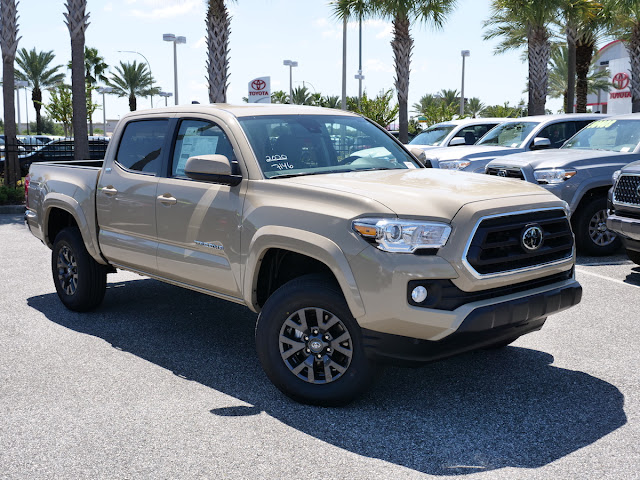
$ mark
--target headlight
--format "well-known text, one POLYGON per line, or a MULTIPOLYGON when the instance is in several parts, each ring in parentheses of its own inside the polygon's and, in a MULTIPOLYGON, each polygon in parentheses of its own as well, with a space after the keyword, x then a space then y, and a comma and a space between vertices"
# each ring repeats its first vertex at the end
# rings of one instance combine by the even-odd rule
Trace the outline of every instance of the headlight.
POLYGON ((439 163, 439 168, 443 169, 460 170, 465 168, 470 165, 471 162, 467 160, 457 160, 453 161, 444 161, 439 163))
POLYGON ((612 175, 612 183, 615 184, 621 173, 621 170, 616 170, 612 175))
POLYGON ((572 177, 577 173, 576 170, 558 169, 543 169, 534 171, 534 176, 538 183, 543 184, 559 184, 567 180, 572 177))
POLYGON ((352 225, 354 230, 364 238, 375 243, 377 248, 386 252, 405 253, 412 253, 419 249, 435 249, 444 247, 452 229, 449 225, 441 223, 393 219, 363 218, 353 221, 352 225))

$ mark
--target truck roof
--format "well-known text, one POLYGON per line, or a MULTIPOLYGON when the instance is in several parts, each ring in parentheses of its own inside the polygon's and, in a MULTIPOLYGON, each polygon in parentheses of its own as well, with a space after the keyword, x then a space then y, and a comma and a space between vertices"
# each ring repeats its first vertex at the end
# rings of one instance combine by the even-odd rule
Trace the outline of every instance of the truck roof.
POLYGON ((254 104, 237 105, 227 104, 195 104, 140 110, 127 114, 123 119, 133 116, 152 114, 201 113, 219 113, 224 112, 236 117, 278 115, 331 115, 360 116, 354 113, 338 109, 301 105, 279 104, 254 104))

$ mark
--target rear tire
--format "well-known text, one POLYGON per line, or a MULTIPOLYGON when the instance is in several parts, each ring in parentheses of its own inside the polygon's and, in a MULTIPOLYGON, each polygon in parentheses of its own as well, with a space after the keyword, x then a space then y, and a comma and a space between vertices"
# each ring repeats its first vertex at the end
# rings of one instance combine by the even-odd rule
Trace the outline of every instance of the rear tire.
POLYGON ((255 332, 258 357, 267 376, 278 389, 297 402, 322 406, 341 406, 353 400, 369 386, 374 372, 374 366, 365 355, 360 327, 354 319, 338 286, 328 278, 316 275, 306 275, 286 283, 270 296, 259 316, 255 332))
POLYGON ((585 203, 576 214, 574 223, 575 231, 576 245, 578 252, 585 255, 600 256, 608 255, 612 254, 620 248, 621 244, 621 240, 615 233, 606 227, 607 211, 607 198, 599 196, 592 198, 585 203))
POLYGON ((81 234, 77 227, 69 227, 60 231, 56 237, 52 252, 52 274, 57 293, 61 301, 68 309, 79 312, 89 311, 96 308, 103 300, 106 289, 106 279, 107 271, 106 267, 98 263, 90 256, 85 247, 81 234))
POLYGON ((631 261, 638 265, 640 265, 640 253, 639 251, 631 250, 627 249, 626 251, 627 255, 631 261))

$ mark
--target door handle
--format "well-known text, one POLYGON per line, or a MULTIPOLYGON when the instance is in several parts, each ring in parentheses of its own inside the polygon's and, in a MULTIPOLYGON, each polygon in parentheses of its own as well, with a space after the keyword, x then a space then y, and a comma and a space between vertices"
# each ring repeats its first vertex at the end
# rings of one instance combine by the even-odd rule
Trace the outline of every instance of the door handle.
POLYGON ((168 206, 169 205, 173 205, 177 203, 177 199, 172 196, 168 193, 166 193, 156 198, 163 204, 168 206))
POLYGON ((108 185, 110 186, 102 187, 101 190, 104 194, 110 195, 114 195, 118 193, 117 189, 115 189, 112 185, 108 185))

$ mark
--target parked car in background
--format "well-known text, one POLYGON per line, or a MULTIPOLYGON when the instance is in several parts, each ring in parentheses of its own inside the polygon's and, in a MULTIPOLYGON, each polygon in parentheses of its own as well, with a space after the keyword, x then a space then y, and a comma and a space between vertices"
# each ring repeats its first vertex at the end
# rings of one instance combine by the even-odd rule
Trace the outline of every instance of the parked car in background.
POLYGON ((485 170, 486 174, 520 179, 541 185, 568 203, 572 213, 572 223, 576 238, 576 246, 581 253, 592 255, 605 255, 613 253, 620 247, 620 242, 615 233, 606 228, 607 211, 607 193, 612 185, 612 174, 628 163, 640 159, 640 114, 630 114, 603 119, 590 124, 565 143, 560 149, 523 153, 501 157, 488 163, 485 170))
POLYGON ((613 174, 613 186, 609 193, 607 227, 620 237, 629 258, 635 263, 640 265, 640 161, 634 161, 613 174))
POLYGON ((449 147, 465 145, 473 145, 490 130, 500 124, 508 120, 507 118, 473 118, 469 119, 453 120, 432 125, 413 138, 409 143, 409 145, 428 150, 440 147, 449 147))
POLYGON ((479 173, 483 173, 487 163, 497 157, 521 152, 554 148, 558 148, 578 131, 593 121, 605 118, 602 114, 563 114, 559 115, 531 116, 512 119, 497 126, 491 130, 474 145, 462 149, 440 148, 426 151, 426 158, 434 168, 457 170, 479 173))
POLYGON ((45 145, 47 142, 48 144, 50 140, 43 138, 39 136, 25 135, 18 135, 17 138, 21 145, 25 147, 25 151, 28 152, 34 151, 45 145))
MULTIPOLYGON (((74 143, 73 139, 65 139, 61 140, 55 140, 30 153, 26 154, 20 156, 20 162, 21 170, 24 176, 28 172, 29 166, 33 163, 53 161, 57 161, 74 160, 74 143)), ((89 137, 89 160, 99 160, 103 159, 109 142, 109 137, 89 137)))

